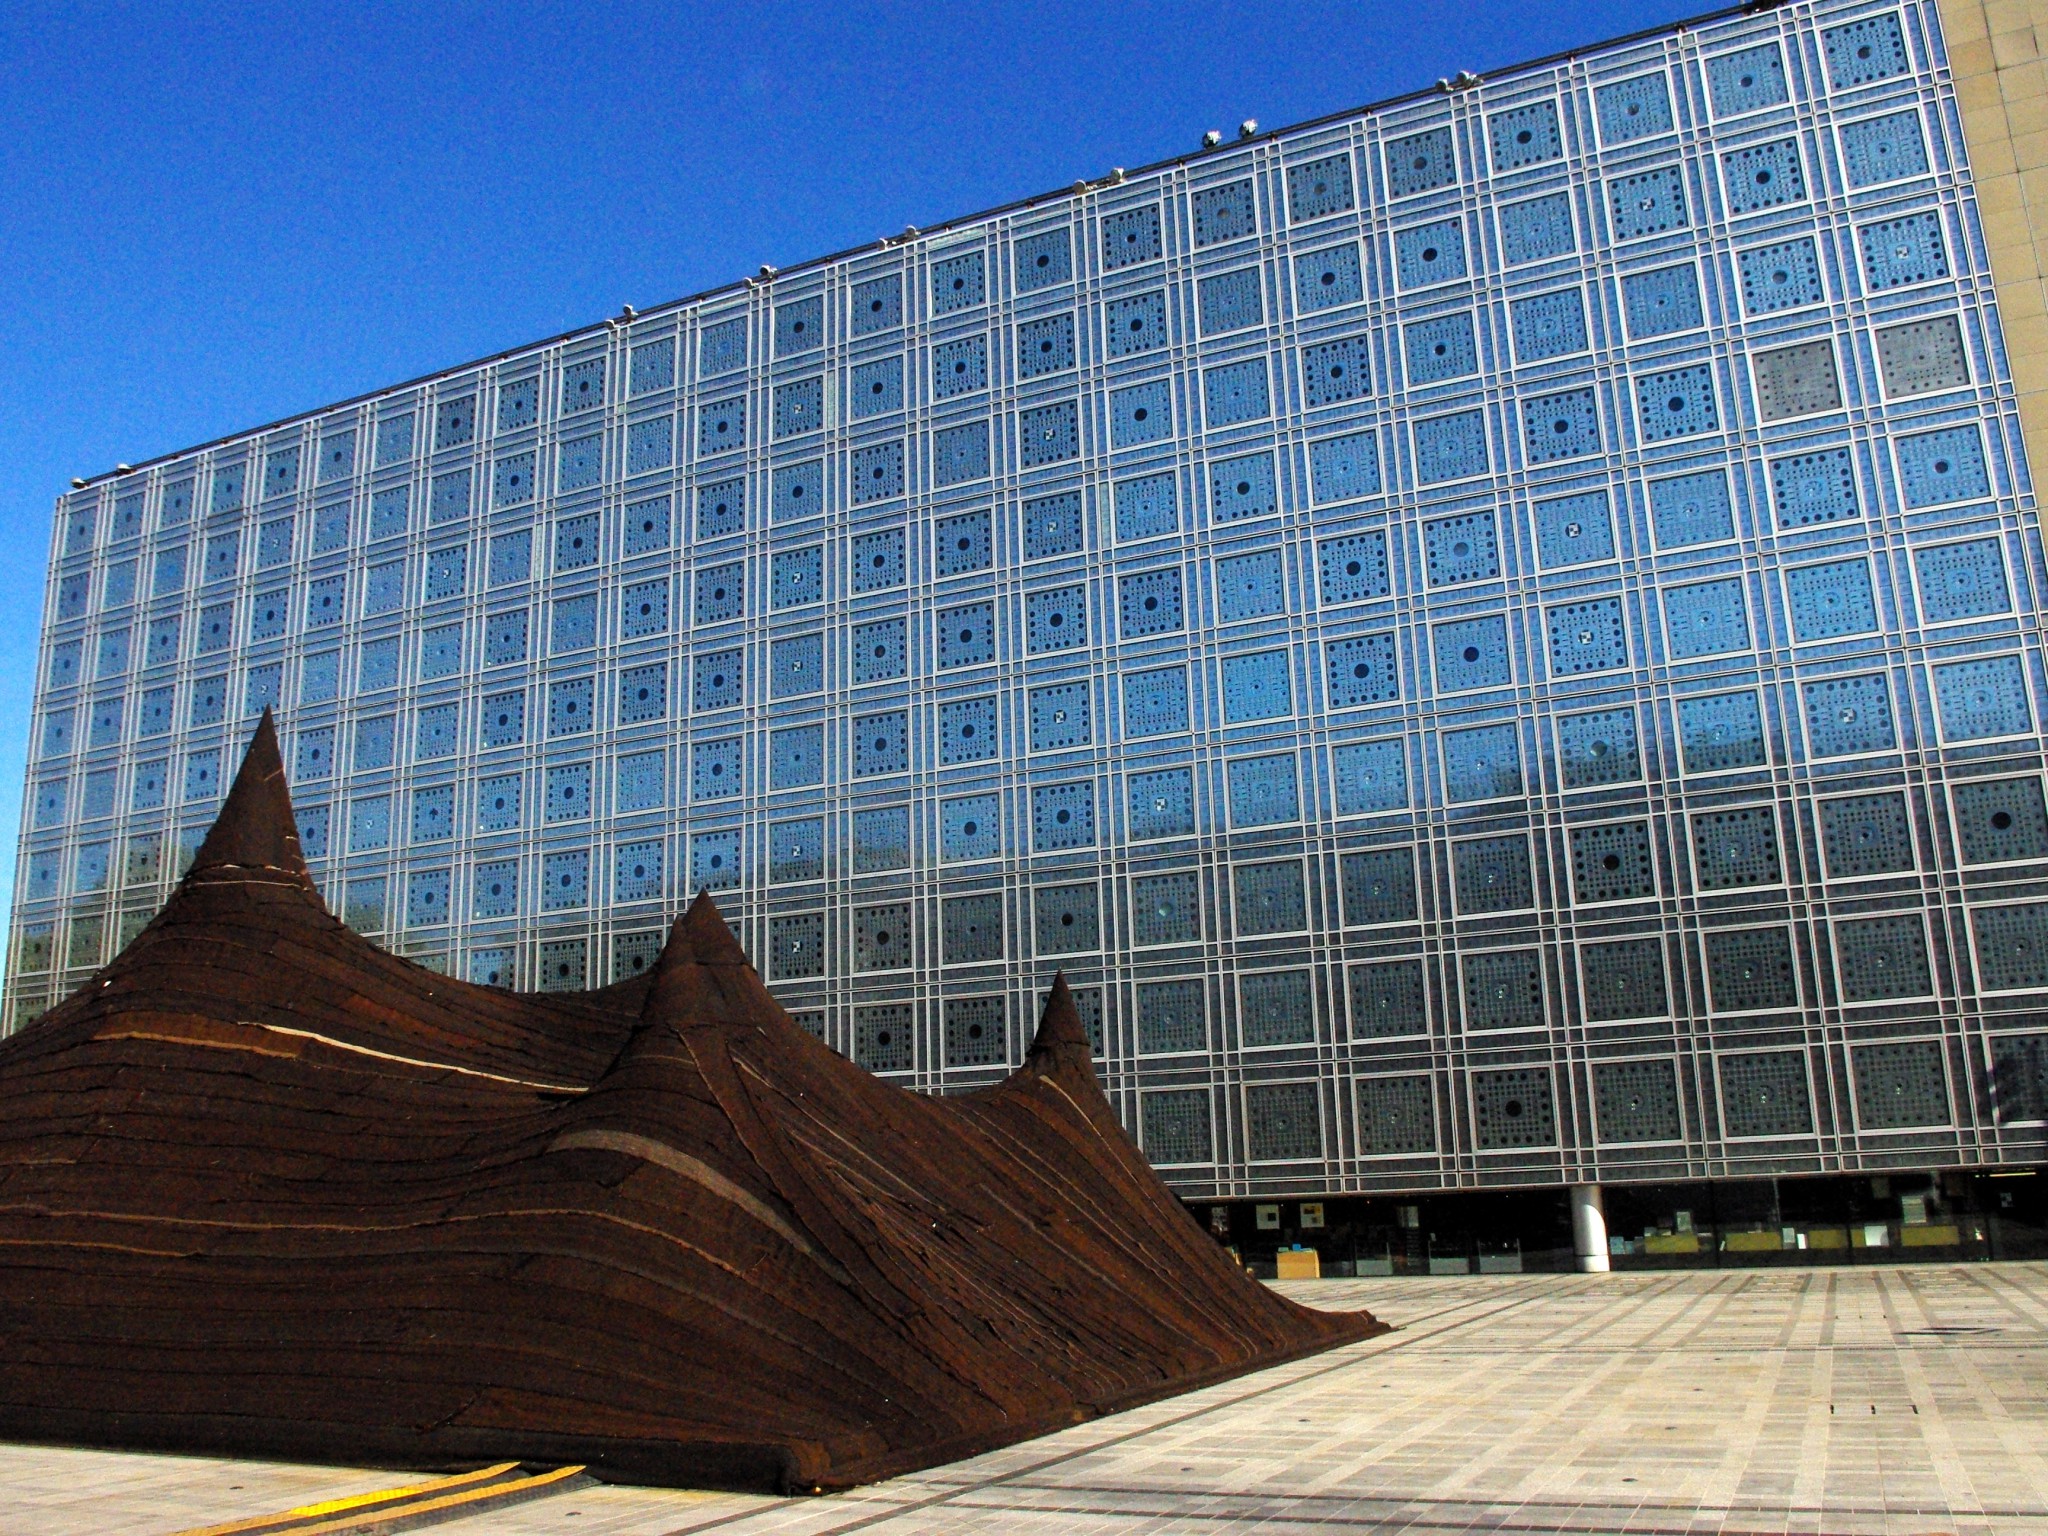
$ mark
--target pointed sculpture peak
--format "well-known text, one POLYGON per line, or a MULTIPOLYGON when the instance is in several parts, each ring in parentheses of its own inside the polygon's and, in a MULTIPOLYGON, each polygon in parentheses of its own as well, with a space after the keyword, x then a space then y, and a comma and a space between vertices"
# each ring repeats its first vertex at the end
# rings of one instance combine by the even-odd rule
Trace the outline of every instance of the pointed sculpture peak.
POLYGON ((672 1025, 703 1022, 726 1013, 725 994, 736 979, 743 992, 749 979, 759 989, 743 950, 709 895, 701 891, 685 912, 674 920, 666 942, 655 963, 641 1013, 642 1024, 666 1021, 672 1025))
POLYGON ((674 920, 667 939, 653 969, 654 991, 662 990, 664 980, 692 965, 747 965, 746 956, 709 894, 701 890, 685 911, 674 920))
POLYGON ((246 750, 239 771, 215 821, 197 853, 187 877, 218 869, 262 869, 284 874, 312 886, 302 854, 272 712, 267 706, 246 750))
POLYGON ((1055 975, 1025 1066, 1045 1076, 1076 1074, 1093 1080, 1092 1049, 1063 971, 1055 975))
POLYGON ((688 959, 700 964, 748 965, 747 958, 738 940, 707 890, 701 890, 675 924, 662 959, 667 960, 670 952, 682 948, 677 959, 688 959))

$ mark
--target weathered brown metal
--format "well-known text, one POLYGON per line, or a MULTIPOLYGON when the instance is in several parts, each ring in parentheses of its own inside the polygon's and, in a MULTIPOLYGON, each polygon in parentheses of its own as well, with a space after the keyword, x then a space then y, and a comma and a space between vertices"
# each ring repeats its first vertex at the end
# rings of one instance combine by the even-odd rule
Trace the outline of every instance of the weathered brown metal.
POLYGON ((215 826, 166 908, 109 967, 0 1051, 0 1434, 105 1444, 415 1464, 507 1459, 577 1461, 616 1479, 829 1489, 957 1458, 1383 1330, 1369 1314, 1305 1310, 1251 1280, 1190 1220, 1122 1131, 1095 1079, 1088 1045, 1063 981, 1055 981, 1029 1058, 991 1090, 937 1099, 886 1085, 802 1032, 772 1000, 707 895, 690 906, 649 975, 583 995, 519 994, 452 981, 377 949, 328 914, 301 858, 274 730, 266 714, 215 826))

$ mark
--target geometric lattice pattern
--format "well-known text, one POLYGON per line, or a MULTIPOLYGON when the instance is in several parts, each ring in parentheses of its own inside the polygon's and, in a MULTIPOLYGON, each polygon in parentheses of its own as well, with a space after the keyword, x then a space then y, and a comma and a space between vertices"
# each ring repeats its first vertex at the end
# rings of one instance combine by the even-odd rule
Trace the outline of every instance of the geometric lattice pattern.
POLYGON ((1654 938, 1638 938, 1587 944, 1581 952, 1586 1019, 1597 1022, 1662 1016, 1670 1010, 1661 941, 1654 938))
POLYGON ((1357 1084, 1357 1117, 1361 1152, 1369 1156, 1417 1155, 1436 1151, 1437 1145, 1432 1082, 1428 1075, 1361 1078, 1357 1084))
POLYGON ((1924 996, 1933 990, 1923 917, 1916 912, 1857 919, 1838 919, 1834 926, 1837 969, 1843 1000, 1854 1004, 1924 996))
POLYGON ((1819 802, 1822 839, 1828 874, 1832 879, 1909 871, 1915 866, 1912 823, 1905 797, 1897 792, 1838 797, 1819 802))
POLYGON ((1248 1160, 1255 1162, 1319 1160, 1323 1150, 1317 1085, 1313 1081, 1251 1084, 1245 1089, 1245 1122, 1248 1160))
POLYGON ((1551 1072, 1545 1067, 1473 1072, 1471 1079, 1474 1124, 1479 1148, 1484 1151, 1554 1146, 1557 1127, 1551 1072))
POLYGON ((1679 1140, 1682 1132, 1674 1067, 1667 1059, 1602 1062, 1593 1068, 1595 1108, 1602 1143, 1666 1142, 1679 1140))
POLYGON ((1726 1133, 1730 1137, 1778 1137, 1810 1135, 1814 1129, 1812 1099, 1805 1054, 1796 1050, 1731 1054, 1720 1059, 1721 1100, 1726 1133))
POLYGON ((2031 992, 2048 986, 2048 903, 2029 902, 1981 906, 1975 913, 1978 984, 1985 992, 2031 992))
POLYGON ((1860 1045, 1851 1050, 1859 1126, 1865 1129, 1891 1130, 1948 1125, 1952 1115, 1945 1077, 1942 1045, 1937 1039, 1860 1045))
POLYGON ((2002 1125, 2048 1121, 2048 1034, 2034 1033, 1998 1036, 1991 1041, 1991 1081, 1997 1121, 2002 1125))
POLYGON ((1210 1095, 1206 1089, 1154 1091, 1143 1095, 1140 1140, 1151 1162, 1162 1168, 1211 1162, 1214 1156, 1210 1095))
POLYGON ((599 986, 647 964, 646 937, 705 882, 784 1002, 834 1047, 925 1090, 977 1083, 1018 1057, 1054 969, 1090 999, 1110 1093, 1151 1155, 1192 1188, 1304 1179, 1449 1184, 1471 1177, 1627 1176, 1631 1157, 1822 1172, 1797 1140, 1826 1130, 1844 1167, 1902 1130, 1979 1124, 1984 1064, 2002 1120, 2040 1097, 2023 1047, 2048 987, 2042 544, 1971 202, 1932 8, 1913 0, 1758 8, 1250 141, 723 288, 92 481, 56 506, 3 1017, 11 1028, 83 983, 178 878, 258 710, 276 709, 313 872, 333 907, 391 949, 497 985, 599 986))

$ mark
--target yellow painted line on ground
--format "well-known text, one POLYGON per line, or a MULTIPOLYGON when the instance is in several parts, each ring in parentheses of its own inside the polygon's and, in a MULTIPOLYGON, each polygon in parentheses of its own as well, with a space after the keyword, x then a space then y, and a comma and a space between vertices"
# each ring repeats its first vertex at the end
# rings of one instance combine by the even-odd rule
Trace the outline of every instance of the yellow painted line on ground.
POLYGON ((175 1532, 171 1536, 236 1536, 352 1510, 361 1510, 373 1505, 445 1492, 501 1477, 517 1468, 519 1463, 513 1462, 420 1483, 324 1501, 258 1517, 175 1532))
POLYGON ((585 1468, 579 1464, 528 1477, 488 1484, 367 1514, 344 1515, 341 1519, 290 1528, 288 1536, 337 1536, 343 1532, 373 1531, 378 1523, 385 1521, 411 1520, 421 1515, 493 1502, 509 1496, 534 1493, 582 1474, 585 1468))

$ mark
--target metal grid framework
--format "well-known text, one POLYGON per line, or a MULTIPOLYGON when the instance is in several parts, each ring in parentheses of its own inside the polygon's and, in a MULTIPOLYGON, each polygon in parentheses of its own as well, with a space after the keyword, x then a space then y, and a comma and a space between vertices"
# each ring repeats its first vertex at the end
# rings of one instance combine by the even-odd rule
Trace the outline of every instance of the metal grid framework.
POLYGON ((803 1024, 871 1066, 933 1091, 988 1082, 1019 1057, 1053 971, 1076 984, 1113 1096, 1154 1159, 1190 1193, 1407 1188, 1992 1161, 2041 1152, 2048 939, 2041 544, 1954 100, 1932 5, 1822 2, 1730 16, 1210 153, 673 306, 151 466, 59 502, 6 1006, 15 1026, 84 978, 149 917, 210 818, 254 712, 277 704, 314 868, 347 921, 423 961, 489 983, 580 988, 646 965, 686 893, 708 886, 803 1024))

